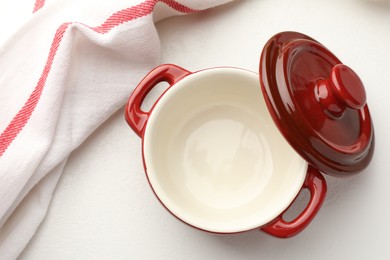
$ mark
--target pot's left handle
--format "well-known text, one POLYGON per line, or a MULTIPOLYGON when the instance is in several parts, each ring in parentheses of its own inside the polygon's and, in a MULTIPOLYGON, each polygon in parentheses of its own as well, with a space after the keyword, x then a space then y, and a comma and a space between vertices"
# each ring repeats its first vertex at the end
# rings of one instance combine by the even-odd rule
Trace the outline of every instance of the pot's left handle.
POLYGON ((125 116, 126 120, 135 133, 139 136, 142 137, 144 129, 149 118, 150 112, 146 112, 141 109, 142 103, 147 95, 158 83, 162 82, 166 82, 169 84, 169 88, 176 83, 186 76, 192 73, 178 66, 171 64, 165 64, 159 66, 154 69, 148 74, 144 78, 135 89, 131 95, 126 105, 125 110, 125 116))

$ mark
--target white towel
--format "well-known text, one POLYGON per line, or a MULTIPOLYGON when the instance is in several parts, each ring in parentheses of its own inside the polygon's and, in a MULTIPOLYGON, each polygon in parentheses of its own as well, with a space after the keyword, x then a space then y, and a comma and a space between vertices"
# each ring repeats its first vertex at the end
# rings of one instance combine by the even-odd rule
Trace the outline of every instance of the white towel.
POLYGON ((69 154, 76 148, 103 122, 125 104, 131 92, 146 73, 159 63, 160 52, 159 39, 154 23, 172 15, 192 13, 225 3, 231 0, 120 0, 115 1, 99 0, 50 0, 22 1, 2 0, 0 4, 0 180, 0 259, 13 259, 17 257, 34 234, 46 214, 51 198, 69 154))

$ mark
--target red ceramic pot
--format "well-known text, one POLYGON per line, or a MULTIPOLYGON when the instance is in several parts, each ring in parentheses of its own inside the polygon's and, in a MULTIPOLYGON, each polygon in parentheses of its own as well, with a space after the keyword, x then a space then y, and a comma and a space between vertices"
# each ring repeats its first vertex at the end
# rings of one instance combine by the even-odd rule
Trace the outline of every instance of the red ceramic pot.
POLYGON ((126 107, 126 119, 130 126, 142 139, 144 167, 150 184, 158 199, 172 214, 187 224, 202 230, 219 233, 236 233, 259 228, 272 235, 279 237, 290 237, 302 231, 314 217, 321 206, 326 194, 326 183, 320 172, 343 175, 363 169, 371 159, 373 148, 373 133, 363 87, 357 76, 347 67, 327 62, 330 69, 326 71, 330 80, 323 77, 316 78, 311 68, 319 63, 325 74, 324 65, 319 60, 315 45, 323 46, 302 34, 287 32, 275 36, 267 43, 262 55, 260 69, 260 82, 258 74, 237 68, 213 68, 192 73, 182 68, 170 64, 159 66, 146 76, 131 95, 126 107), (343 125, 337 129, 339 134, 348 127, 343 121, 346 115, 348 122, 355 118, 361 122, 352 123, 353 127, 362 125, 362 136, 354 136, 356 144, 352 144, 353 151, 347 150, 345 146, 351 147, 351 138, 340 143, 336 133, 325 135, 322 128, 336 125, 333 120, 343 125), (302 189, 309 189, 311 197, 309 203, 299 216, 291 221, 283 220, 283 214, 302 189), (142 111, 141 105, 145 97, 158 83, 165 81, 170 86, 160 97, 149 112, 142 111), (333 159, 339 160, 338 152, 350 165, 335 163, 333 159), (308 44, 310 50, 302 50, 301 56, 293 56, 308 44), (356 93, 349 83, 358 84, 356 93), (310 110, 310 101, 315 105, 315 110, 310 110), (342 93, 330 96, 330 91, 342 93), (352 116, 352 110, 358 113, 358 117, 352 116), (301 76, 312 77, 303 81, 301 76), (304 52, 315 53, 311 56, 304 52), (295 42, 299 40, 312 42, 295 42), (311 96, 306 95, 311 91, 311 96))

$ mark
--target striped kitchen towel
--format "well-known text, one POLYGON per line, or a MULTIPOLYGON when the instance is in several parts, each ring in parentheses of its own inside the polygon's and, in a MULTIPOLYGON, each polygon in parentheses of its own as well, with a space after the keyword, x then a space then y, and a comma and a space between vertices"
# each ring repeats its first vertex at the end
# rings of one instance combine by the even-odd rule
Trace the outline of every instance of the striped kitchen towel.
POLYGON ((93 131, 116 111, 124 105, 133 89, 146 73, 159 63, 160 52, 159 39, 154 22, 175 15, 192 13, 225 3, 232 0, 120 0, 116 1, 98 0, 39 0, 21 1, 2 0, 0 4, 0 180, 0 259, 15 259, 24 248, 34 234, 46 214, 52 196, 69 154, 81 144, 93 131))

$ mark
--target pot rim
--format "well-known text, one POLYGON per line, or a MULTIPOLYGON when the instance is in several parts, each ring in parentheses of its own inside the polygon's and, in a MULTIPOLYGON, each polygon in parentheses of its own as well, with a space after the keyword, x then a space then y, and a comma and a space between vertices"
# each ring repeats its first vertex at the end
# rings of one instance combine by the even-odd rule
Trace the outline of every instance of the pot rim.
MULTIPOLYGON (((249 223, 245 222, 233 227, 219 228, 214 228, 210 226, 201 225, 192 217, 181 210, 170 197, 170 196, 166 194, 155 176, 155 170, 153 167, 153 161, 148 158, 148 155, 153 144, 149 141, 150 137, 155 129, 154 124, 157 117, 161 110, 170 99, 182 88, 193 81, 197 80, 201 77, 207 77, 218 74, 222 75, 228 73, 229 75, 232 73, 239 74, 246 77, 251 77, 258 82, 258 74, 249 70, 233 67, 214 67, 194 72, 186 76, 171 87, 164 91, 162 95, 157 100, 150 110, 150 116, 142 134, 142 155, 144 167, 147 179, 155 195, 163 206, 175 217, 185 223, 191 226, 204 231, 215 233, 238 233, 259 228, 272 221, 286 210, 294 200, 302 188, 307 172, 308 163, 295 152, 302 162, 304 166, 300 168, 300 173, 296 175, 296 180, 292 195, 285 199, 283 205, 279 205, 273 214, 259 221, 252 221, 249 223)), ((283 136, 280 137, 287 143, 283 136)), ((260 92, 260 83, 258 83, 259 90, 260 92)))

